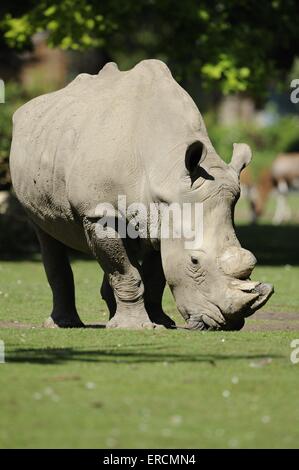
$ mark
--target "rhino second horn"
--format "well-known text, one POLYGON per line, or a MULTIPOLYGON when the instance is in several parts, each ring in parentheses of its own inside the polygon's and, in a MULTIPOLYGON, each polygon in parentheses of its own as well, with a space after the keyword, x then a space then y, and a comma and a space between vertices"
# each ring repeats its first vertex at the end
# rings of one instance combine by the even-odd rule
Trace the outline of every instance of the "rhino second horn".
POLYGON ((220 258, 220 265, 223 271, 227 274, 231 276, 235 277, 239 279, 247 279, 250 275, 255 266, 257 261, 253 254, 249 251, 245 249, 238 247, 229 247, 223 254, 220 258))

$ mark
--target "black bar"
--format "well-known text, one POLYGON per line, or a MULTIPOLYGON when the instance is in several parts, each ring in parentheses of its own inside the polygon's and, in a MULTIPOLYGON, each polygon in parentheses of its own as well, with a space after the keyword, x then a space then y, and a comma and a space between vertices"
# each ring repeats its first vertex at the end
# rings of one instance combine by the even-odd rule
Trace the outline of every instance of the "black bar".
POLYGON ((36 464, 37 468, 41 468, 44 463, 58 465, 62 463, 62 460, 66 460, 69 465, 80 465, 84 469, 92 469, 112 467, 116 469, 120 467, 129 468, 138 468, 141 466, 146 466, 151 469, 154 466, 187 466, 193 468, 201 468, 210 470, 213 465, 218 464, 222 467, 228 465, 230 469, 237 468, 240 470, 241 466, 253 464, 260 464, 262 460, 268 464, 272 462, 276 465, 285 465, 287 459, 296 459, 292 461, 299 462, 299 450, 295 449, 287 449, 283 450, 277 449, 233 449, 229 450, 221 449, 139 449, 117 449, 113 450, 101 449, 41 449, 33 450, 18 449, 6 450, 4 449, 0 451, 0 459, 7 459, 10 465, 17 464, 34 466, 36 464))

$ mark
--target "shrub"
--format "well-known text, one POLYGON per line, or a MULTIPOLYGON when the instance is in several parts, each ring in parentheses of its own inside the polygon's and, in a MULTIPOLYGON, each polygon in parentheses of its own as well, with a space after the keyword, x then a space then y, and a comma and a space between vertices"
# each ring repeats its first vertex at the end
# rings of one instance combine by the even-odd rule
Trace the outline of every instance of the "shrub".
POLYGON ((12 116, 16 109, 34 96, 27 94, 18 83, 10 82, 5 86, 5 103, 0 104, 0 189, 10 188, 10 180, 8 168, 8 161, 11 143, 12 125, 12 116))

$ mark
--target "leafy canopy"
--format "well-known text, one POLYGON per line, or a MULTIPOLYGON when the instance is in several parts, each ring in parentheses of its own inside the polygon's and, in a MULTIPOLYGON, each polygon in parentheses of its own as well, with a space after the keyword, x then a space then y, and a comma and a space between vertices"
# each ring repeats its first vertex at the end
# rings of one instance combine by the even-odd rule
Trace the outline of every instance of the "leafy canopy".
POLYGON ((49 45, 63 48, 77 50, 89 48, 102 48, 108 56, 127 66, 141 58, 154 57, 166 60, 174 71, 177 79, 183 79, 189 76, 200 76, 204 84, 216 86, 225 93, 243 91, 257 92, 265 88, 267 83, 283 78, 290 69, 297 51, 296 46, 299 42, 299 30, 296 24, 298 9, 297 0, 213 0, 101 0, 42 0, 38 2, 25 0, 20 4, 4 0, 0 7, 0 28, 3 32, 5 40, 10 47, 21 49, 28 46, 33 33, 47 30, 49 34, 49 45))

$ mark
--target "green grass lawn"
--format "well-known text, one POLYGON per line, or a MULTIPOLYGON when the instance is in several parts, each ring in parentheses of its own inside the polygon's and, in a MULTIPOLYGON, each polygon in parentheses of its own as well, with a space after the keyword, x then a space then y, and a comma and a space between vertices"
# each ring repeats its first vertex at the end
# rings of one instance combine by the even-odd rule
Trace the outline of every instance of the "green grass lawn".
MULTIPOLYGON (((18 447, 177 448, 299 447, 299 364, 293 365, 290 361, 290 342, 299 336, 299 329, 290 331, 253 331, 205 333, 182 331, 113 331, 100 328, 90 328, 78 330, 50 330, 20 327, 1 328, 0 337, 5 343, 6 363, 0 365, 0 447, 18 447)), ((40 325, 51 309, 51 296, 40 261, 0 261, 0 322, 17 322, 40 325)), ((88 260, 76 260, 73 264, 76 282, 78 306, 82 320, 86 322, 107 321, 106 309, 99 297, 100 273, 96 263, 88 260)), ((298 312, 299 298, 298 280, 299 266, 259 266, 254 277, 274 282, 277 292, 264 309, 271 312, 298 312)), ((178 319, 173 302, 167 290, 164 303, 166 310, 178 319)))

